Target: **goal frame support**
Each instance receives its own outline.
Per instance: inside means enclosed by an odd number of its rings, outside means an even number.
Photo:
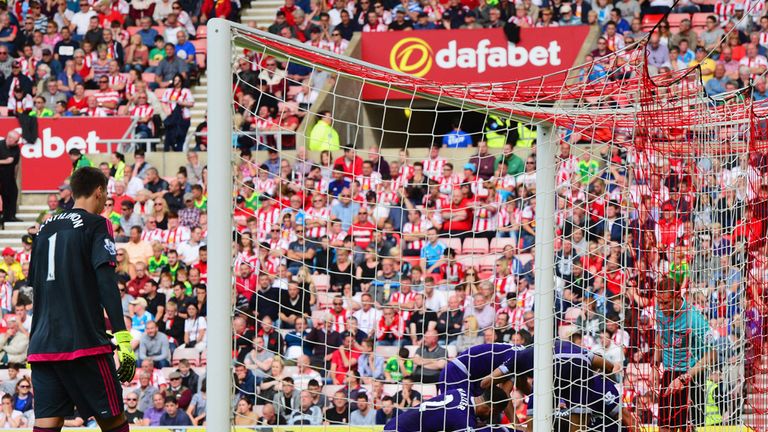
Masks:
[[[207,46],[208,54],[208,77],[207,99],[208,105],[208,164],[209,168],[208,187],[208,234],[207,241],[209,257],[208,336],[207,344],[208,360],[206,373],[208,401],[206,418],[208,430],[225,431],[232,429],[232,402],[233,386],[232,363],[233,342],[232,319],[232,235],[233,221],[231,212],[233,195],[232,142],[232,45],[230,22],[216,18],[208,22]]]
[[[232,430],[233,360],[232,304],[233,265],[232,252],[232,231],[234,227],[232,218],[233,178],[232,151],[233,127],[232,28],[297,46],[297,42],[215,17],[208,22],[207,46],[208,50],[208,70],[208,166],[209,170],[208,207],[209,295],[208,306],[209,328],[207,378],[208,401],[207,412],[208,429],[220,431]],[[536,177],[537,191],[536,220],[535,315],[536,337],[534,347],[534,359],[537,366],[534,370],[534,432],[550,432],[552,428],[554,401],[554,314],[555,294],[554,271],[554,230],[556,159],[558,140],[555,127],[551,124],[538,122],[536,160],[538,169]],[[350,58],[350,62],[396,75],[400,72]],[[532,119],[500,111],[501,115],[512,120],[528,122]],[[311,51],[316,49],[301,46]],[[442,100],[450,105],[451,100]]]
[[[554,243],[555,239],[554,220],[556,193],[555,177],[556,175],[555,154],[558,147],[558,138],[554,126],[542,123],[538,128],[536,148],[536,197],[535,220],[536,224],[535,241],[535,270],[534,321],[535,325],[534,360],[534,381],[533,396],[535,400],[533,417],[533,432],[551,432],[554,406],[554,319],[555,294],[554,271]]]

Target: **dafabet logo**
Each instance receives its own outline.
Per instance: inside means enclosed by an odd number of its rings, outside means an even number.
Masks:
[[[433,63],[433,52],[431,47],[427,42],[422,39],[414,37],[406,37],[395,44],[391,50],[390,55],[390,67],[395,70],[404,73],[417,77],[422,77],[426,75],[432,67]]]
[[[429,73],[433,66],[446,70],[457,68],[474,70],[477,74],[481,74],[491,69],[528,66],[541,67],[561,65],[560,53],[562,49],[557,41],[551,41],[545,46],[535,46],[528,48],[507,43],[500,45],[494,45],[489,38],[480,39],[475,46],[466,47],[458,47],[458,40],[448,40],[439,44],[444,46],[435,52],[435,48],[423,39],[415,37],[407,37],[398,41],[392,48],[389,55],[389,62],[391,69],[417,77],[424,77]]]

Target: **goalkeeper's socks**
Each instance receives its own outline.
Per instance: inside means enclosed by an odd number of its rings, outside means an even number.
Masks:
[[[129,432],[129,424],[126,420],[125,422],[118,426],[112,429],[106,430],[103,432]]]
[[[63,429],[61,427],[55,428],[47,428],[36,426],[33,427],[33,432],[59,432]]]

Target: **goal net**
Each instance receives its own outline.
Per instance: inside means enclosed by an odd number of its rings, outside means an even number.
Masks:
[[[579,67],[537,79],[499,83],[437,83],[348,58],[336,45],[316,47],[221,21],[210,27],[212,62],[227,71],[211,71],[210,131],[221,153],[211,152],[211,274],[218,275],[220,303],[210,305],[211,343],[208,356],[213,386],[227,393],[225,406],[208,418],[240,425],[277,421],[285,425],[395,426],[400,430],[455,430],[486,425],[525,429],[533,422],[539,430],[636,430],[640,428],[748,426],[758,430],[768,429],[768,325],[765,285],[768,280],[766,119],[748,87],[708,98],[699,68],[676,71],[646,65],[644,40]],[[488,411],[488,398],[497,399],[480,380],[503,363],[510,373],[489,383],[509,401]]]

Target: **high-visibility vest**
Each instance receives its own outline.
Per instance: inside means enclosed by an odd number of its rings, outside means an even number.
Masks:
[[[517,143],[517,147],[522,147],[531,148],[535,143],[537,139],[537,126],[532,126],[530,127],[526,126],[522,123],[518,122],[517,125],[517,130],[519,137]]]
[[[486,121],[485,132],[485,139],[489,148],[503,148],[504,144],[506,144],[508,131],[510,130],[512,125],[510,119],[503,119],[496,115],[489,115]]]
[[[246,207],[252,210],[257,210],[260,206],[260,194],[253,192],[250,197],[245,198]]]
[[[717,384],[710,380],[706,380],[707,392],[707,399],[705,409],[705,425],[709,426],[721,424],[723,419],[721,415],[719,406],[715,398],[715,392],[718,388]]]

